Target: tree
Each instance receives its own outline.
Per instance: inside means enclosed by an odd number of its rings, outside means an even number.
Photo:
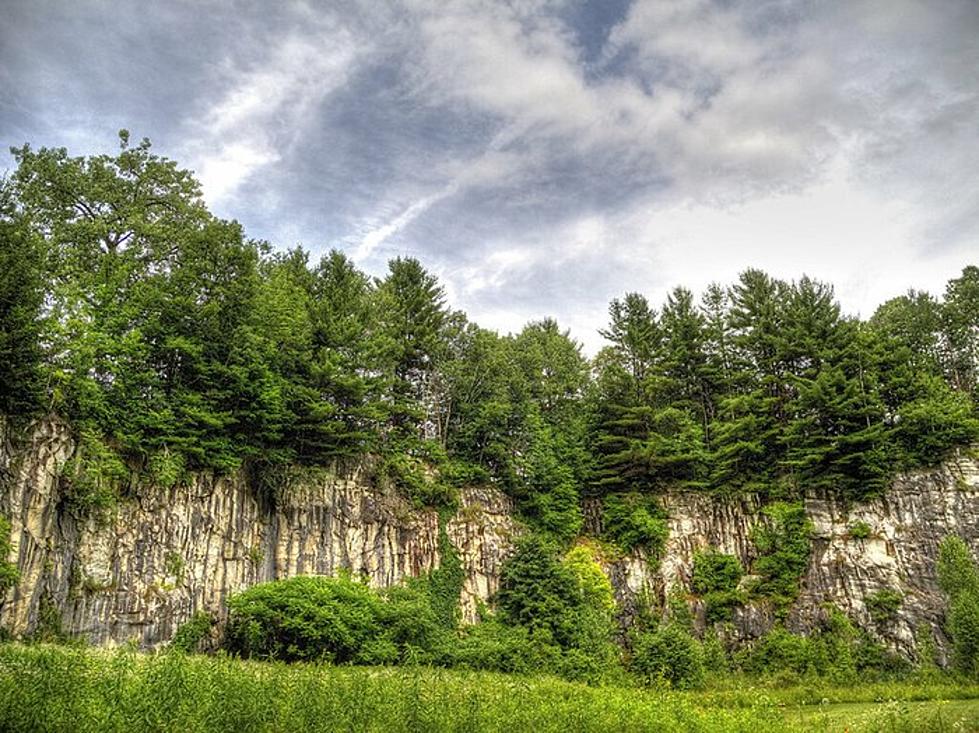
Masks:
[[[6,181],[0,181],[0,414],[17,415],[29,415],[40,408],[42,355],[39,339],[41,331],[41,307],[43,298],[42,243],[26,226],[22,214],[17,211],[12,188]]]
[[[508,623],[545,630],[562,647],[572,646],[575,638],[578,613],[586,603],[579,589],[578,581],[572,570],[558,560],[554,548],[544,540],[532,535],[519,540],[515,554],[504,564],[495,601],[500,613]]]
[[[433,378],[446,350],[446,327],[449,321],[444,291],[434,276],[429,273],[414,258],[397,258],[389,262],[389,274],[378,282],[375,303],[386,361],[391,376],[390,387],[393,426],[404,436],[417,435],[426,420],[432,418],[436,408],[433,403],[441,397],[432,393]]]
[[[945,301],[941,309],[942,327],[947,346],[948,355],[947,362],[950,382],[958,390],[972,393],[975,400],[979,386],[979,267],[969,266],[964,269],[960,277],[949,281],[946,288]]]
[[[512,339],[506,338],[471,324],[459,334],[456,344],[456,356],[446,364],[443,375],[448,393],[446,425],[443,431],[451,456],[483,467],[511,488],[517,483],[517,446],[525,418],[524,406],[514,397],[518,392],[513,387],[521,378],[514,360]]]
[[[309,351],[305,356],[304,376],[296,391],[296,420],[290,437],[302,461],[317,463],[363,454],[377,447],[377,433],[387,414],[382,398],[381,349],[376,314],[371,301],[372,294],[370,281],[343,253],[332,249],[310,274],[309,293],[307,304],[310,329]]]

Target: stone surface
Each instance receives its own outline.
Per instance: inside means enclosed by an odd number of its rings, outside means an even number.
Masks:
[[[68,427],[56,421],[44,421],[17,443],[13,430],[2,425],[0,512],[12,519],[12,558],[20,568],[21,580],[0,603],[0,623],[16,635],[30,634],[38,624],[42,604],[54,609],[64,631],[101,645],[131,641],[149,647],[168,640],[179,625],[200,609],[221,617],[228,596],[258,582],[302,574],[334,575],[344,569],[380,588],[429,572],[439,566],[439,518],[435,511],[416,511],[401,496],[369,487],[357,475],[342,477],[321,470],[294,477],[273,506],[263,506],[240,473],[220,478],[208,473],[193,474],[188,482],[169,489],[139,484],[107,517],[80,520],[61,505],[59,474],[75,448]],[[448,522],[447,534],[459,549],[465,574],[461,603],[465,620],[474,621],[478,604],[495,591],[500,564],[508,552],[514,529],[510,500],[491,487],[463,491],[460,512]]]
[[[805,498],[806,512],[813,524],[812,550],[799,595],[786,620],[790,629],[806,633],[825,619],[827,603],[833,605],[894,650],[910,656],[916,648],[918,629],[930,634],[943,654],[948,643],[941,630],[945,601],[937,585],[936,566],[939,544],[946,535],[957,535],[966,540],[975,555],[979,557],[979,462],[963,453],[936,470],[900,475],[882,498],[849,505],[822,492],[809,492]],[[673,492],[661,498],[669,519],[670,535],[659,565],[637,554],[611,562],[608,567],[620,604],[628,611],[646,594],[662,608],[671,588],[689,589],[695,551],[709,547],[737,556],[747,570],[757,555],[750,536],[755,525],[766,520],[756,496],[721,501],[703,493]],[[751,640],[768,630],[775,621],[774,610],[761,603],[735,610],[732,634],[736,640]],[[867,598],[883,590],[895,590],[904,596],[895,618],[883,624],[875,624],[867,607]],[[872,529],[869,539],[854,539],[849,532],[860,521]],[[693,610],[703,613],[695,601]]]
[[[0,599],[0,624],[17,635],[32,633],[42,617],[59,619],[64,631],[102,645],[132,641],[147,647],[167,641],[179,625],[199,609],[221,616],[227,596],[255,583],[300,574],[332,575],[345,569],[379,588],[439,567],[439,519],[435,511],[414,510],[402,497],[373,488],[361,476],[318,471],[295,476],[273,505],[257,498],[242,474],[219,477],[203,472],[170,489],[136,484],[111,514],[100,519],[77,519],[62,503],[60,471],[74,451],[73,435],[65,423],[48,418],[24,432],[0,420],[0,512],[12,519],[11,558],[21,570],[21,580]],[[938,544],[945,535],[958,534],[979,552],[979,462],[963,455],[936,470],[901,476],[883,498],[849,507],[823,493],[810,493],[804,501],[814,528],[811,556],[800,596],[786,620],[793,629],[805,632],[819,622],[830,602],[900,653],[913,654],[918,628],[929,629],[941,650],[947,642],[940,630],[945,605],[935,575]],[[707,546],[736,555],[747,569],[755,558],[751,530],[764,519],[756,496],[722,501],[701,493],[673,492],[661,497],[670,518],[670,536],[660,562],[638,553],[609,561],[606,566],[627,621],[642,600],[662,608],[671,587],[688,588],[694,552]],[[519,530],[511,500],[491,487],[471,487],[462,491],[459,511],[446,522],[447,537],[459,553],[465,575],[460,607],[465,622],[476,621],[479,607],[497,590],[501,568]],[[736,611],[730,635],[744,641],[765,632],[775,620],[772,609],[758,603]],[[900,591],[904,600],[892,622],[875,626],[867,607],[867,598],[885,588]],[[600,531],[600,512],[586,504],[586,527]],[[849,533],[858,521],[872,528],[869,539],[854,539]]]

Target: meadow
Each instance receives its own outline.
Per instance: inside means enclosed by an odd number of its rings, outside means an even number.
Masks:
[[[979,686],[945,677],[843,687],[803,682],[785,688],[734,676],[695,691],[583,685],[545,676],[526,676],[413,667],[359,667],[243,661],[232,657],[137,652],[126,649],[110,651],[75,646],[0,644],[0,731],[122,732],[127,731],[226,731],[230,733],[314,731],[532,731],[569,733],[573,731],[749,731],[756,733],[803,730],[826,731],[979,731]]]

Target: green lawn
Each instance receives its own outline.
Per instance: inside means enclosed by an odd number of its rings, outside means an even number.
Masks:
[[[832,731],[979,731],[979,687],[946,683],[874,685],[844,688],[803,686],[775,689],[731,683],[727,690],[676,692],[616,687],[590,687],[554,679],[422,668],[369,668],[257,663],[218,657],[112,652],[74,647],[0,645],[0,731],[180,731],[226,731],[230,733],[314,731],[498,731],[502,733],[600,731],[743,731],[753,733],[801,730]],[[918,702],[874,702],[894,699]]]

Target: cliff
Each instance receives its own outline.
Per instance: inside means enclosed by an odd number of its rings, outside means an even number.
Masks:
[[[166,641],[197,610],[220,614],[228,596],[255,583],[302,573],[333,574],[345,568],[377,587],[430,571],[440,565],[439,518],[434,510],[416,510],[397,494],[370,487],[356,471],[348,475],[323,470],[296,475],[274,503],[257,498],[242,473],[221,477],[203,472],[168,490],[136,482],[114,510],[99,518],[79,519],[63,502],[61,472],[76,447],[68,426],[51,418],[19,432],[0,422],[0,514],[11,519],[11,558],[21,570],[20,580],[0,601],[0,625],[16,635],[31,633],[41,623],[59,623],[64,632],[101,644],[132,642],[149,647]],[[939,630],[944,604],[935,575],[938,542],[947,534],[958,534],[979,552],[979,462],[963,456],[934,471],[899,477],[883,498],[848,507],[824,494],[810,493],[804,503],[815,529],[808,569],[786,623],[800,632],[812,627],[830,602],[898,651],[913,653],[918,627],[930,628],[941,650],[947,642]],[[721,501],[702,494],[675,491],[662,498],[670,517],[670,536],[660,563],[638,553],[608,562],[607,569],[626,614],[644,594],[661,604],[673,585],[688,586],[694,551],[707,546],[738,556],[746,568],[754,558],[752,528],[762,520],[759,501],[753,497]],[[446,534],[461,558],[465,575],[460,601],[464,620],[474,621],[478,605],[496,590],[502,564],[519,529],[510,500],[492,487],[464,489],[458,511],[446,522]],[[761,602],[737,610],[728,633],[741,640],[762,634],[774,621],[773,610]],[[904,598],[894,618],[882,627],[871,619],[866,599],[885,588],[901,592]],[[855,540],[850,531],[860,521],[870,526],[870,537]],[[691,600],[702,623],[704,609]],[[600,520],[590,512],[592,530]]]

